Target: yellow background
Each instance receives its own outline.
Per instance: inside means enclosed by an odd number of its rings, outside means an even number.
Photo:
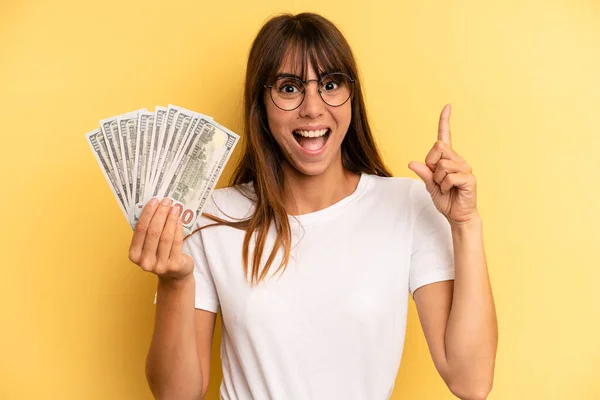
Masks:
[[[207,114],[241,134],[241,98],[246,58],[253,37],[268,17],[281,11],[317,11],[336,22],[353,47],[363,79],[370,117],[385,160],[397,176],[415,176],[406,166],[411,161],[422,161],[435,141],[438,115],[445,103],[453,103],[451,122],[454,148],[471,164],[478,180],[479,208],[483,218],[486,249],[499,318],[500,338],[494,386],[490,399],[600,399],[600,307],[599,214],[600,88],[600,3],[591,0],[429,1],[209,1],[60,1],[4,0],[0,5],[0,163],[2,195],[0,314],[0,399],[151,399],[144,375],[144,362],[153,329],[155,278],[128,261],[127,252],[132,234],[83,136],[105,118],[140,108],[171,103]],[[432,364],[412,300],[405,351],[392,399],[453,399]],[[217,327],[209,399],[216,399],[222,373],[218,352],[221,330]],[[231,162],[218,186],[223,186],[231,175]]]

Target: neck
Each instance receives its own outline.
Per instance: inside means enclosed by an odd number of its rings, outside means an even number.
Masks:
[[[283,167],[284,171],[284,204],[289,215],[301,215],[317,211],[328,207],[338,202],[351,194],[355,191],[359,181],[360,175],[344,169],[341,162],[335,164],[319,175],[306,175],[300,172],[286,162]]]

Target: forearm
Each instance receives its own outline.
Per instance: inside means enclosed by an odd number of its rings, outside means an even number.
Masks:
[[[453,298],[445,336],[446,357],[452,384],[458,392],[467,393],[474,398],[484,398],[492,385],[497,344],[497,324],[494,301],[488,274],[483,242],[481,218],[477,217],[469,223],[459,226],[452,226],[455,267],[455,276]]]
[[[146,374],[151,391],[157,399],[200,399],[202,388],[202,376],[196,340],[194,306],[195,281],[192,274],[182,282],[173,283],[159,280],[157,295],[155,326],[151,343],[146,362]]]

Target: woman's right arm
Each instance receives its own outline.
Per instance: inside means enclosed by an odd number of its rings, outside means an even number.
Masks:
[[[203,379],[195,331],[195,321],[194,296],[195,284],[193,275],[180,282],[164,282],[159,280],[158,288],[154,331],[146,361],[146,375],[150,388],[156,399],[164,400],[175,399],[181,399],[198,400],[202,398]]]
[[[190,257],[182,252],[183,236],[183,228],[179,216],[181,212],[181,206],[171,207],[170,199],[165,199],[159,205],[157,201],[150,201],[144,209],[136,226],[129,253],[129,259],[146,271],[156,274],[158,278],[155,326],[146,362],[146,376],[153,395],[160,400],[180,399],[198,400],[204,397],[208,383],[209,362],[205,367],[206,359],[210,360],[210,354],[214,321],[216,314],[195,310],[195,282],[193,274],[194,263]]]

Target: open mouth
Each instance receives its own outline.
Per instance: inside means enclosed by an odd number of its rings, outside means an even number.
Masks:
[[[293,132],[293,136],[300,146],[309,151],[318,151],[323,148],[329,137],[331,132],[329,128],[325,129],[317,130],[312,131],[298,130]]]

